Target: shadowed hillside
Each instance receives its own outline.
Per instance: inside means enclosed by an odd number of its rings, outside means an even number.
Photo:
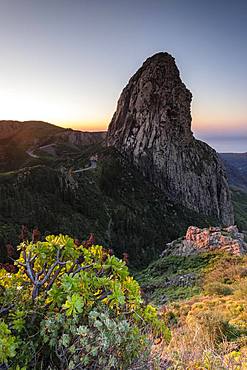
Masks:
[[[116,253],[120,255],[124,252],[129,252],[131,264],[143,265],[158,255],[164,244],[175,238],[191,224],[205,225],[216,222],[174,203],[170,202],[162,192],[147,181],[139,172],[114,150],[94,145],[86,147],[72,158],[61,159],[47,158],[47,165],[41,164],[0,175],[0,216],[2,239],[18,241],[18,231],[22,224],[27,224],[30,229],[36,226],[40,228],[42,235],[49,233],[59,233],[70,234],[77,238],[86,239],[89,233],[94,233],[97,241],[114,248]],[[96,167],[91,170],[79,173],[73,173],[73,169],[88,167],[90,156],[95,153],[96,148],[99,159]]]

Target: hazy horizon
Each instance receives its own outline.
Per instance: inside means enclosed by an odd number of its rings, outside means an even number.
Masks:
[[[246,153],[247,151],[247,137],[239,138],[228,136],[230,137],[216,137],[200,135],[195,135],[196,138],[207,143],[209,145],[219,153]]]

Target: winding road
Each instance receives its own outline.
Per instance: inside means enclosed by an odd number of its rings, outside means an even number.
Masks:
[[[95,160],[90,160],[90,166],[80,169],[72,171],[72,173],[78,173],[83,172],[89,170],[96,169],[97,167],[97,161]]]
[[[91,160],[90,158],[90,165],[87,167],[82,168],[77,170],[72,170],[71,173],[79,173],[90,170],[98,168],[97,167],[97,155],[95,156],[93,156]],[[26,152],[30,157],[35,158],[41,158],[38,155],[34,154],[32,149],[28,149]],[[51,146],[52,144],[45,146],[38,148],[40,149]]]
[[[38,158],[40,157],[32,152],[34,151],[30,149],[26,151],[27,154],[33,158]]]

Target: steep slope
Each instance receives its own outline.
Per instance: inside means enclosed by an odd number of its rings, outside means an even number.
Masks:
[[[124,89],[119,99],[116,111],[109,126],[107,137],[107,144],[116,148],[126,155],[141,171],[145,176],[161,189],[173,200],[180,203],[189,208],[206,215],[213,215],[226,225],[233,223],[233,213],[228,185],[224,169],[221,161],[214,150],[206,144],[194,138],[191,129],[191,116],[190,107],[192,96],[190,92],[181,81],[178,69],[172,56],[167,53],[159,53],[147,59],[143,65],[130,80],[128,84]]]
[[[172,340],[167,347],[162,346],[162,354],[169,363],[169,369],[210,369],[214,370],[223,369],[246,369],[247,363],[246,349],[247,337],[247,323],[246,319],[247,305],[246,293],[247,285],[247,245],[243,238],[236,228],[232,226],[224,229],[212,228],[201,230],[191,226],[184,237],[170,243],[165,249],[162,257],[153,262],[144,270],[136,276],[143,290],[146,300],[160,305],[160,312],[172,332]],[[240,247],[235,254],[237,245]]]

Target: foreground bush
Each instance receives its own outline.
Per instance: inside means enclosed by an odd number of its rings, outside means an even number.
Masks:
[[[162,336],[168,341],[170,334],[163,322],[159,320],[156,309],[150,305],[144,305],[140,293],[139,285],[129,274],[128,269],[125,263],[100,246],[93,245],[88,247],[75,244],[72,238],[60,235],[47,237],[45,242],[29,243],[22,243],[19,248],[21,253],[20,258],[16,261],[19,271],[15,274],[8,273],[4,270],[0,270],[0,366],[13,369],[126,369],[142,354],[149,355],[150,339]]]

